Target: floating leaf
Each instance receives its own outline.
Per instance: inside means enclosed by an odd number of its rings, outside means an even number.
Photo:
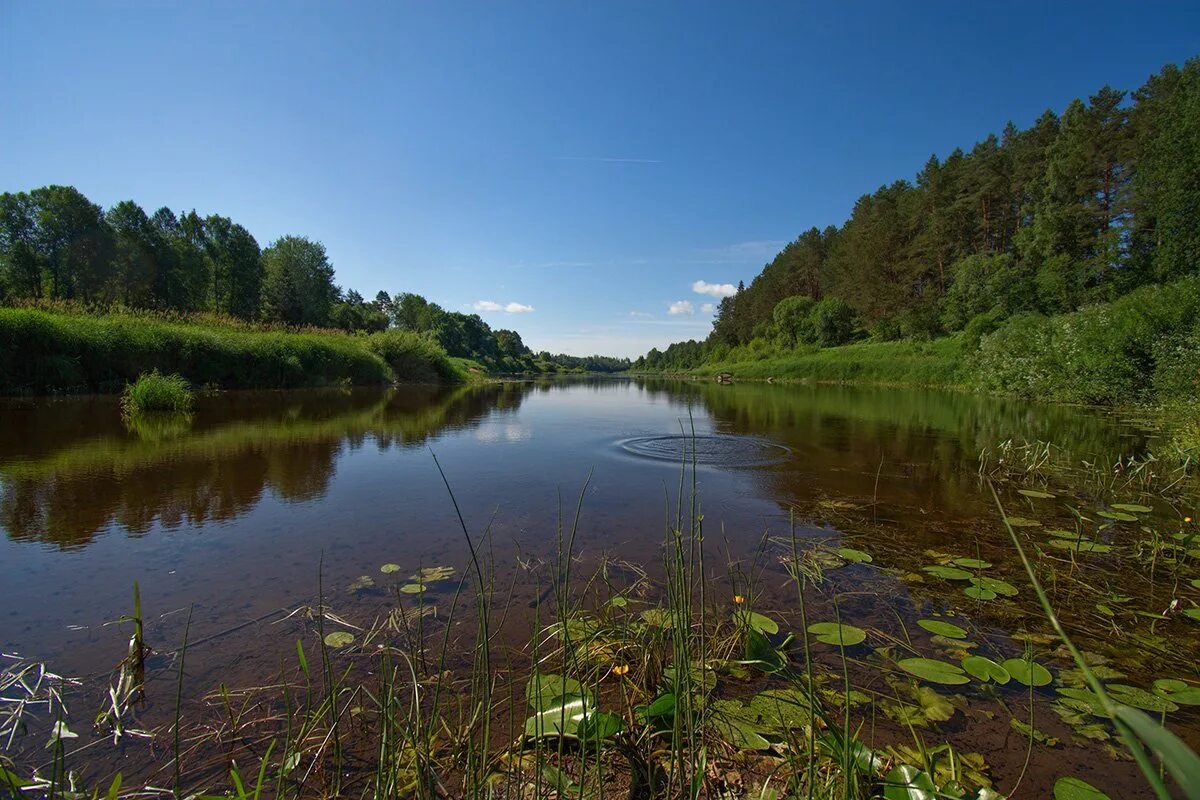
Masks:
[[[955,706],[933,688],[926,686],[918,686],[915,697],[921,708],[922,715],[927,719],[933,721],[948,721],[955,713]]]
[[[1060,538],[1056,538],[1047,543],[1051,546],[1066,550],[1083,553],[1108,553],[1113,549],[1110,545],[1089,540],[1071,540]]]
[[[617,608],[623,608],[628,606],[628,600],[624,597],[618,595],[611,598],[608,602],[610,606]]]
[[[582,718],[577,725],[576,734],[581,740],[596,742],[609,738],[621,732],[625,729],[624,721],[620,717],[610,713],[597,711],[592,711]]]
[[[1135,513],[1149,513],[1153,511],[1152,508],[1144,505],[1119,503],[1117,504],[1112,504],[1111,507],[1117,510]]]
[[[1038,521],[1021,517],[1007,517],[1006,520],[1011,527],[1040,527],[1042,523]]]
[[[1040,664],[1029,660],[1018,658],[1011,658],[1004,661],[1001,665],[1013,679],[1026,686],[1038,687],[1048,685],[1052,682],[1053,678],[1050,672]]]
[[[400,571],[401,569],[400,565],[393,563],[385,563],[380,567],[380,571],[385,574],[390,574],[395,573]]]
[[[874,560],[870,554],[864,551],[852,548],[843,547],[837,548],[834,552],[844,559],[851,562],[858,563],[870,563]]]
[[[1114,521],[1133,522],[1137,522],[1137,517],[1131,514],[1119,511],[1096,510],[1097,516]]]
[[[807,629],[809,633],[813,634],[818,642],[839,646],[850,646],[862,643],[866,638],[866,634],[863,630],[853,626],[831,622],[822,622],[809,625]]]
[[[1059,739],[1051,736],[1014,717],[1010,719],[1010,726],[1024,736],[1042,744],[1052,747],[1059,745]]]
[[[976,585],[974,585],[964,588],[964,592],[967,596],[977,600],[988,601],[996,599],[998,595],[994,592]]]
[[[756,714],[764,726],[771,731],[783,731],[788,729],[803,728],[810,724],[812,717],[808,698],[804,692],[798,689],[771,689],[754,696],[749,703],[750,711]]]
[[[993,564],[976,558],[963,557],[954,559],[952,563],[964,568],[977,570],[990,568]]]
[[[972,655],[962,660],[962,666],[965,671],[978,680],[983,681],[989,680],[1002,685],[1006,684],[1010,681],[1011,677],[1007,670],[1000,664],[984,656]]]
[[[947,566],[937,565],[923,567],[922,570],[933,576],[949,580],[967,580],[972,577],[971,573],[965,570]]]
[[[1050,499],[1056,497],[1054,494],[1038,490],[1024,489],[1020,489],[1017,491],[1021,494],[1031,498],[1044,499]]]
[[[1183,611],[1183,614],[1188,617],[1195,620],[1200,621],[1200,608],[1191,608]]]
[[[1184,705],[1200,705],[1200,687],[1190,685],[1181,680],[1175,679],[1159,679],[1154,681],[1153,688],[1156,693],[1169,699],[1173,702]]]
[[[1017,588],[1011,584],[999,579],[983,576],[970,578],[971,583],[981,589],[993,592],[997,594],[1008,596],[1015,596],[1019,593]]]
[[[763,634],[773,635],[779,633],[779,627],[776,621],[762,614],[755,612],[738,612],[736,616],[742,624],[746,625]]]
[[[367,575],[357,577],[347,588],[347,591],[354,592],[374,587],[375,583],[372,577]]]
[[[1129,706],[1156,713],[1173,712],[1178,710],[1178,706],[1171,700],[1149,692],[1141,688],[1125,684],[1109,684],[1104,687],[1114,701]]]
[[[1076,777],[1061,777],[1055,782],[1053,790],[1055,800],[1112,800],[1109,796],[1088,783]]]
[[[900,668],[921,679],[936,683],[952,685],[969,683],[969,679],[961,668],[949,663],[932,659],[920,658],[907,658],[896,663]]]
[[[961,639],[967,637],[967,631],[959,626],[941,620],[929,619],[921,619],[916,622],[922,628],[931,633],[951,639]]]
[[[718,700],[712,703],[710,720],[713,727],[723,738],[736,748],[746,750],[765,750],[770,748],[770,743],[763,735],[764,731],[760,730],[757,715],[737,700]]]
[[[454,567],[444,566],[422,568],[417,574],[411,575],[409,580],[420,583],[430,583],[445,580],[451,577],[455,573]]]
[[[574,679],[551,673],[536,673],[530,678],[526,688],[526,698],[529,705],[536,711],[545,711],[557,705],[561,705],[560,701],[563,697],[572,696],[584,697],[586,692],[581,683]]]
[[[418,594],[424,591],[426,587],[420,583],[408,583],[399,587],[399,591],[406,594]]]
[[[326,635],[323,640],[326,645],[332,648],[339,648],[347,646],[353,643],[355,639],[354,635],[345,631],[335,631]]]

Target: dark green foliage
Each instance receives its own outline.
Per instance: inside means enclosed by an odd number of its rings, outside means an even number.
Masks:
[[[1195,391],[1195,347],[1197,323],[1200,318],[1200,279],[1190,278],[1173,284],[1143,287],[1110,304],[1095,305],[1073,313],[1052,317],[1025,315],[1015,317],[983,339],[973,365],[977,383],[985,389],[1040,399],[1109,404],[1143,400],[1184,398]]]
[[[264,319],[295,325],[327,325],[338,293],[333,281],[333,270],[322,244],[300,236],[285,236],[275,242],[262,253],[263,277],[262,294]]]
[[[155,370],[141,375],[135,382],[127,385],[122,395],[122,412],[127,416],[143,412],[172,412],[181,413],[190,411],[192,403],[192,393],[186,380],[178,375],[164,375]]]
[[[685,369],[759,359],[813,361],[802,348],[810,341],[829,346],[851,341],[858,326],[867,330],[872,341],[925,340],[967,328],[960,346],[972,353],[989,333],[985,362],[997,373],[979,379],[988,389],[1106,403],[1193,393],[1187,378],[1156,372],[1156,361],[1173,361],[1184,374],[1194,361],[1194,339],[1171,315],[1170,303],[1142,310],[1123,298],[1135,296],[1158,303],[1169,290],[1140,293],[1140,287],[1196,275],[1200,260],[1200,58],[1180,68],[1169,64],[1131,95],[1109,87],[1070,103],[1060,118],[1047,110],[1026,130],[1009,123],[1000,136],[989,135],[968,150],[930,157],[913,181],[898,180],[860,198],[842,228],[810,229],[785,247],[750,284],[722,301],[708,342],[673,345],[636,362],[645,369]]]

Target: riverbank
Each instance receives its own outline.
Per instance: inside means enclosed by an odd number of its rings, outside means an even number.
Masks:
[[[184,318],[132,312],[85,314],[26,308],[4,308],[0,310],[0,394],[9,395],[119,391],[143,373],[156,369],[163,374],[179,374],[194,386],[228,389],[289,388],[333,385],[383,385],[391,383],[461,383],[475,378],[469,369],[451,361],[440,347],[414,334],[395,330],[363,336],[322,329],[267,328],[209,315]]]

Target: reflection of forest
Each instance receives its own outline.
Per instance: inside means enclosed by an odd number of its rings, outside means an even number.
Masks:
[[[1139,453],[1146,448],[1146,437],[1097,409],[1045,404],[955,392],[826,385],[771,385],[756,383],[721,385],[717,383],[638,379],[640,389],[683,403],[694,403],[709,413],[718,432],[766,436],[793,449],[799,469],[771,471],[774,493],[783,503],[815,493],[871,496],[873,481],[863,482],[864,475],[873,477],[883,462],[881,490],[889,483],[905,495],[949,509],[977,493],[979,454],[986,449],[994,450],[1001,441],[1048,441],[1066,449],[1074,456],[1109,463],[1118,455]],[[812,480],[813,473],[820,473],[819,483]]]
[[[492,411],[515,410],[532,387],[516,383],[448,390],[416,387],[378,390],[231,393],[201,400],[190,422],[148,420],[125,428],[111,397],[42,402],[13,402],[0,420],[0,521],[11,538],[48,541],[65,548],[84,545],[99,531],[116,521],[134,535],[147,532],[156,520],[166,526],[236,518],[251,509],[268,489],[282,499],[298,501],[319,497],[327,490],[340,453],[372,444],[381,450],[419,445],[445,429],[474,426]]]

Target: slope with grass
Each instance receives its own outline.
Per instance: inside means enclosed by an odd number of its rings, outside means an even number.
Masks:
[[[391,331],[365,336],[326,330],[266,328],[214,317],[169,317],[143,313],[118,312],[97,315],[28,308],[0,308],[0,394],[30,394],[57,392],[116,392],[153,369],[165,374],[178,374],[194,386],[216,386],[222,388],[287,388],[341,384],[377,385],[395,382],[446,383],[463,381],[465,371],[453,365],[439,346],[411,332]]]

